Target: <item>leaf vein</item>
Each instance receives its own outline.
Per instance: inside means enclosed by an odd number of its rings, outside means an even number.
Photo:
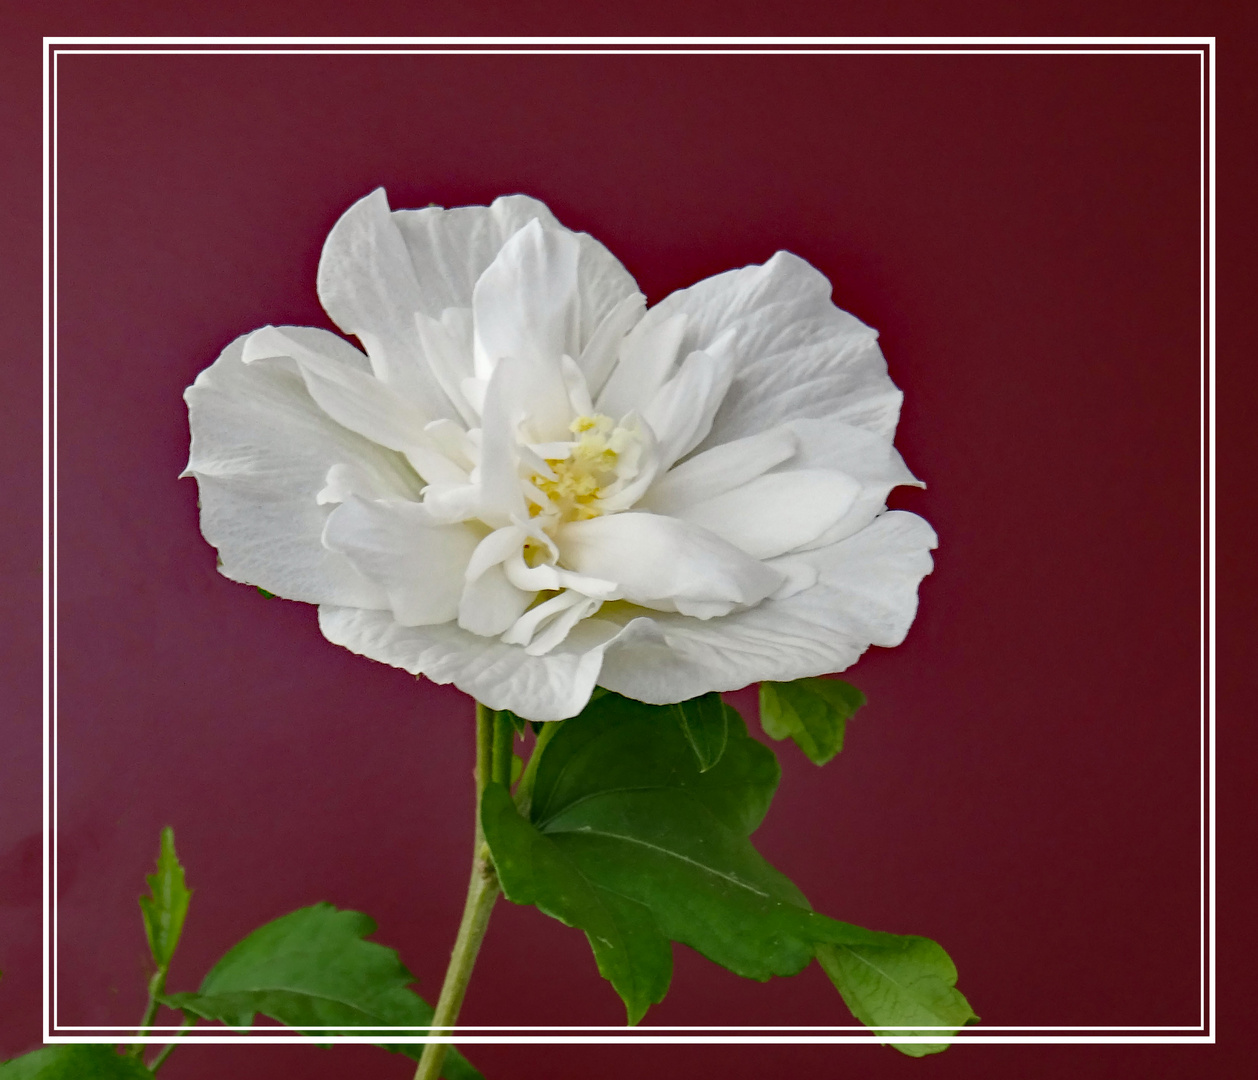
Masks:
[[[763,891],[735,876],[718,870],[680,853],[635,837],[598,830],[583,825],[578,831],[584,835],[594,835],[638,845],[691,865],[707,873],[720,878],[767,899],[772,899],[769,893]]]

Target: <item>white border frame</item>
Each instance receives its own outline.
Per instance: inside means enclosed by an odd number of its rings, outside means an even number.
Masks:
[[[1215,215],[1216,38],[1210,37],[188,37],[55,37],[43,38],[43,568],[43,1038],[46,1043],[168,1043],[180,1027],[162,1024],[148,1030],[169,1033],[134,1036],[135,1027],[57,1025],[54,992],[56,957],[56,749],[53,734],[56,712],[56,418],[53,409],[57,370],[57,298],[55,252],[57,196],[56,58],[73,54],[381,54],[385,55],[666,54],[937,55],[941,54],[1198,55],[1201,59],[1201,416],[1201,663],[1203,704],[1201,718],[1201,1022],[1197,1026],[1017,1027],[985,1026],[963,1029],[951,1041],[972,1044],[1215,1044],[1216,972],[1216,809],[1215,488],[1215,327],[1216,222]],[[816,1027],[454,1027],[446,1037],[394,1034],[411,1028],[380,1028],[394,1044],[453,1040],[463,1043],[840,1044],[885,1042],[861,1025]],[[310,1043],[311,1038],[266,1026],[219,1034],[182,1034],[178,1041],[189,1044]],[[380,1035],[332,1035],[319,1042],[374,1044]],[[913,1035],[895,1041],[929,1043],[939,1038]]]

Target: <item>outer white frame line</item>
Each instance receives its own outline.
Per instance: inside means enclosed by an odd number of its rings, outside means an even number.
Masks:
[[[57,1022],[57,827],[55,718],[57,713],[56,536],[57,445],[56,432],[57,329],[56,242],[57,194],[57,74],[60,55],[534,55],[1199,55],[1202,67],[1201,204],[1202,208],[1201,285],[1203,435],[1208,430],[1201,472],[1202,508],[1201,664],[1207,698],[1202,711],[1201,785],[1202,797],[1201,885],[1203,942],[1200,1025],[1063,1027],[1033,1025],[964,1029],[953,1040],[982,1044],[1124,1044],[1215,1043],[1213,1024],[1216,989],[1215,809],[1216,649],[1213,621],[1216,592],[1215,248],[1216,39],[1212,37],[815,38],[530,38],[526,37],[302,38],[45,37],[43,63],[43,353],[43,513],[44,757],[43,858],[44,904],[43,1008],[44,1040],[51,1043],[85,1043],[117,1041],[98,1036],[53,1034],[60,1031],[135,1032],[133,1027],[60,1026]],[[459,1043],[879,1043],[877,1036],[814,1033],[867,1029],[858,1027],[639,1028],[640,1034],[570,1035],[529,1038],[475,1034],[484,1031],[622,1031],[604,1028],[453,1028]],[[306,1036],[246,1034],[239,1029],[229,1035],[186,1034],[179,1041],[197,1044],[308,1043]],[[984,1034],[997,1031],[1202,1032],[1195,1035],[1026,1035],[1006,1037]],[[1099,45],[1164,46],[1159,48],[879,48],[875,46],[975,45],[989,46]],[[662,1035],[667,1031],[790,1031],[797,1035]],[[662,48],[658,46],[745,46],[753,44],[814,48]],[[539,43],[554,45],[657,46],[653,48],[539,48]],[[431,1036],[395,1036],[391,1041],[406,1043],[440,1042]],[[331,1041],[371,1044],[373,1037],[341,1035]],[[127,1042],[166,1043],[166,1036],[130,1036]],[[932,1042],[932,1036],[904,1036],[896,1042]],[[344,44],[394,46],[390,48],[344,48]],[[241,45],[294,46],[269,49],[245,48]],[[178,1027],[155,1026],[151,1031],[177,1031]],[[413,1030],[376,1026],[372,1031]],[[493,46],[486,48],[449,48],[458,45]],[[106,46],[101,48],[61,48],[57,46]],[[181,48],[133,48],[166,45]],[[828,45],[862,48],[816,48]]]
[[[48,36],[45,44],[63,45],[123,43],[141,45],[231,45],[235,44],[294,45],[506,45],[529,46],[542,42],[555,45],[687,45],[698,46],[760,44],[774,46],[808,45],[813,46],[865,45],[872,46],[961,45],[1173,45],[1214,46],[1215,36],[1000,36],[984,37],[966,36],[808,37],[792,36],[770,37],[718,36],[421,36],[378,37],[204,36]]]

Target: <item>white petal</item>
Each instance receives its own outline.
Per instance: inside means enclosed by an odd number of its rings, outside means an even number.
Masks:
[[[497,637],[512,626],[532,602],[537,594],[519,590],[509,581],[500,565],[492,565],[482,571],[464,585],[459,604],[458,625],[468,631],[484,637]]]
[[[557,361],[508,357],[497,364],[490,378],[485,398],[479,473],[486,523],[498,526],[507,525],[511,519],[528,516],[520,482],[520,435],[531,441],[542,441],[564,431],[571,418],[567,402],[567,395]]]
[[[270,359],[289,359],[294,362],[311,395],[332,419],[363,436],[391,449],[403,452],[426,441],[423,432],[431,417],[420,408],[402,398],[384,382],[322,348],[308,348],[279,328],[267,325],[248,336],[242,357],[247,364]],[[337,340],[330,334],[325,336],[329,343]]]
[[[422,503],[434,521],[448,524],[468,521],[478,517],[482,511],[482,492],[479,485],[470,483],[456,483],[452,484],[430,484],[423,489]]]
[[[819,579],[819,572],[815,566],[804,558],[788,555],[771,560],[771,565],[783,572],[786,577],[783,583],[770,597],[776,600],[785,599],[815,585]]]
[[[575,606],[582,604],[588,598],[570,590],[565,590],[546,600],[522,614],[516,621],[502,636],[503,643],[519,645],[528,645],[539,628],[549,620]]]
[[[449,460],[429,435],[427,415],[404,399],[395,389],[336,355],[338,349],[327,349],[334,341],[339,348],[345,344],[329,334],[323,334],[314,347],[306,347],[289,333],[293,328],[263,327],[248,337],[242,358],[248,363],[265,360],[286,360],[294,363],[314,400],[338,423],[385,447],[402,452],[420,475],[430,483],[452,484],[467,481],[467,473]]]
[[[329,515],[324,531],[324,543],[332,550],[342,552],[365,576],[385,588],[391,609],[399,624],[410,626],[435,624],[457,619],[464,582],[464,570],[482,536],[478,530],[462,524],[437,524],[421,504],[400,500],[377,502],[351,497]]]
[[[607,652],[599,684],[622,694],[651,703],[672,703],[712,690],[731,690],[761,680],[785,681],[839,671],[851,665],[871,643],[888,647],[901,643],[916,612],[918,584],[933,564],[929,553],[937,541],[931,527],[916,515],[894,511],[883,514],[858,534],[829,547],[789,557],[791,561],[808,561],[818,573],[816,584],[784,599],[771,599],[749,609],[704,622],[666,614],[652,616],[661,638],[655,641],[639,636],[619,643]]]
[[[672,514],[683,508],[711,498],[756,478],[794,455],[798,446],[798,438],[790,427],[783,425],[766,432],[716,446],[677,465],[656,480],[640,504],[643,509],[662,514]]]
[[[618,357],[621,344],[624,338],[641,319],[645,311],[645,297],[635,291],[623,299],[604,317],[584,347],[577,361],[585,374],[588,387],[591,393],[597,397],[607,380]]]
[[[835,421],[817,420],[795,420],[787,425],[800,441],[798,453],[791,463],[792,467],[830,468],[843,472],[861,483],[861,491],[848,512],[832,527],[816,538],[809,546],[824,546],[854,534],[867,526],[884,510],[887,496],[892,488],[903,485],[924,486],[908,469],[890,439],[861,428]]]
[[[697,349],[718,353],[717,340],[733,331],[726,347],[735,364],[734,379],[703,448],[771,429],[786,420],[798,418],[833,418],[891,438],[898,418],[901,395],[888,376],[875,331],[831,303],[829,281],[801,258],[781,251],[764,264],[723,273],[669,296],[647,314],[659,318],[681,313],[690,317],[681,347],[684,353]]]
[[[556,616],[534,636],[525,648],[526,653],[537,656],[545,655],[564,641],[580,622],[598,611],[601,606],[601,601],[580,596],[577,602]]]
[[[641,414],[657,436],[661,468],[667,468],[692,449],[707,435],[716,412],[729,386],[732,375],[732,363],[726,358],[718,359],[704,352],[693,352],[686,359],[677,373],[657,391]]]
[[[769,559],[809,544],[847,514],[861,491],[860,483],[845,474],[827,470],[787,470],[767,473],[741,486],[677,512],[676,517],[709,530],[757,559]]]
[[[320,504],[339,503],[354,495],[370,499],[383,499],[395,494],[373,474],[357,464],[337,463],[328,470],[324,487],[316,494],[316,501]]]
[[[644,606],[675,605],[677,601],[720,602],[731,604],[754,604],[775,590],[783,581],[782,574],[752,558],[710,532],[679,520],[645,513],[628,512],[565,524],[557,536],[563,564],[578,573],[614,581],[625,599]]]
[[[462,388],[464,382],[473,376],[472,315],[470,309],[447,309],[439,320],[420,312],[415,313],[416,334],[435,378],[463,422],[471,426],[478,423],[478,413],[464,395]]]
[[[571,357],[566,354],[561,357],[561,372],[568,395],[571,412],[577,416],[591,416],[595,411],[583,371]]]
[[[196,476],[200,490],[201,528],[206,540],[219,551],[220,571],[230,579],[257,585],[285,598],[314,603],[326,602],[371,608],[388,606],[384,591],[357,571],[344,555],[325,549],[320,536],[331,508],[316,501],[333,466],[346,463],[370,477],[373,485],[398,497],[417,497],[420,484],[403,458],[334,423],[312,399],[298,374],[276,364],[243,364],[245,336],[233,342],[185,393],[193,441],[186,475]],[[288,331],[308,341],[317,340],[323,331]]]
[[[328,640],[354,652],[426,677],[439,684],[451,683],[492,709],[509,709],[527,720],[544,721],[564,719],[577,714],[587,704],[601,667],[604,652],[610,642],[658,638],[658,632],[647,618],[622,627],[601,619],[586,619],[577,624],[562,643],[544,656],[532,656],[523,649],[469,633],[452,623],[425,627],[401,627],[388,612],[324,605],[319,610],[320,629]]]
[[[686,336],[688,320],[684,314],[658,314],[658,307],[647,312],[622,342],[618,362],[596,399],[598,411],[617,419],[634,410],[641,412],[668,378],[674,367],[679,348]]]
[[[318,272],[318,294],[326,312],[344,332],[358,336],[368,353],[376,376],[429,414],[429,418],[456,415],[454,404],[446,397],[423,354],[414,322],[415,313],[421,309],[420,288],[405,244],[391,216],[384,190],[378,189],[351,206],[335,224],[323,246]]]
[[[425,431],[431,438],[433,443],[449,460],[460,468],[470,471],[477,464],[479,457],[479,448],[463,427],[453,421],[444,419],[433,422],[426,426]]]
[[[517,526],[510,525],[495,530],[481,540],[465,567],[465,577],[468,582],[474,581],[492,566],[499,565],[511,555],[519,552],[527,538],[525,531]]]
[[[477,206],[396,211],[391,215],[407,246],[418,284],[422,311],[436,318],[445,308],[471,308],[475,284],[499,253],[508,239],[535,218],[546,229],[573,234],[579,246],[578,275],[579,298],[574,310],[564,351],[582,360],[583,351],[607,317],[624,300],[638,293],[633,279],[604,246],[586,233],[569,233],[541,202],[519,194],[496,199],[490,207]]]
[[[508,356],[523,360],[557,363],[565,351],[570,313],[577,303],[577,269],[579,246],[573,234],[558,230],[545,230],[535,219],[510,238],[477,282],[473,296],[475,373],[480,378],[488,378],[498,361]]]

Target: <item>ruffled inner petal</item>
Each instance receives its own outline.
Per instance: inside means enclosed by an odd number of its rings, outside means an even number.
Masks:
[[[707,435],[716,412],[730,384],[733,367],[727,358],[718,358],[703,352],[693,352],[685,360],[677,373],[658,390],[641,414],[658,438],[660,467],[667,468],[692,449]]]
[[[234,341],[185,393],[193,441],[186,473],[198,479],[201,531],[219,553],[220,572],[230,579],[258,586],[291,600],[387,608],[385,591],[359,572],[343,554],[327,550],[320,537],[331,506],[317,501],[332,469],[342,464],[394,498],[418,498],[419,481],[401,455],[374,444],[333,421],[312,399],[301,378],[286,364],[243,364],[244,337]],[[329,333],[300,329],[292,333],[315,345]],[[345,351],[366,361],[357,350],[341,342]]]
[[[509,581],[500,563],[488,567],[466,582],[459,601],[458,624],[461,628],[481,636],[493,637],[504,633],[521,617],[537,594],[519,589]]]
[[[750,481],[791,458],[797,451],[798,438],[790,428],[784,425],[769,431],[716,446],[677,465],[656,480],[642,501],[643,508],[662,514],[672,514],[687,507],[714,497]]]
[[[325,546],[346,556],[365,575],[385,589],[394,618],[403,626],[431,625],[457,619],[464,582],[463,570],[480,540],[481,531],[464,524],[436,524],[422,505],[401,500],[371,501],[351,496],[328,517],[323,536]]]
[[[630,512],[570,523],[562,527],[557,538],[563,564],[578,573],[615,582],[623,598],[644,606],[675,610],[678,601],[733,605],[754,605],[775,590],[782,582],[783,574],[767,566],[707,530],[680,520],[644,513]]]
[[[575,236],[565,231],[544,229],[536,219],[512,236],[477,282],[473,295],[475,375],[486,380],[502,358],[509,357],[532,362],[556,363],[565,352],[571,310],[577,302],[577,265],[580,248]]]
[[[702,449],[767,430],[794,418],[833,418],[890,438],[894,434],[902,396],[890,379],[873,330],[831,303],[831,283],[807,262],[787,252],[779,252],[765,263],[719,274],[669,296],[647,314],[657,320],[684,313],[689,320],[681,346],[683,353],[698,349],[716,353],[721,339],[734,362],[734,379]]]
[[[825,470],[789,470],[768,473],[719,495],[676,511],[676,517],[713,532],[756,559],[769,559],[809,544],[848,513],[861,490],[859,482],[842,473]]]
[[[648,312],[621,342],[618,362],[595,399],[598,411],[617,419],[634,410],[641,412],[668,378],[673,368],[688,325],[688,317],[683,313],[661,317],[657,308]]]
[[[582,350],[578,359],[579,365],[585,374],[589,392],[597,397],[605,384],[616,362],[623,339],[642,318],[645,311],[645,298],[640,293],[634,292],[621,300],[601,321]]]
[[[351,206],[335,224],[324,245],[318,269],[318,293],[325,311],[344,332],[358,337],[368,353],[375,375],[416,407],[424,409],[431,418],[456,415],[455,405],[446,395],[423,353],[413,318],[422,308],[420,289],[405,243],[391,216],[384,190],[378,189]]]
[[[822,549],[786,557],[790,561],[810,564],[816,575],[815,583],[781,599],[769,599],[756,606],[705,622],[662,613],[653,617],[658,636],[632,635],[615,641],[605,656],[599,684],[620,693],[650,703],[676,702],[712,690],[732,690],[760,680],[786,681],[840,671],[853,664],[871,643],[890,647],[901,643],[916,613],[918,584],[932,566],[930,551],[937,542],[932,528],[918,516],[891,510],[858,534]]]

